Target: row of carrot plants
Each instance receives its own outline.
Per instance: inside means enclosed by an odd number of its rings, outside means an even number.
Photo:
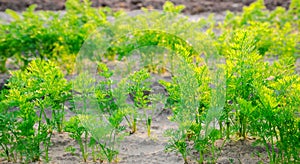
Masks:
[[[113,23],[106,21],[106,10],[90,8],[90,1],[84,1],[84,11],[79,1],[69,0],[67,4],[67,11],[65,15],[49,12],[42,12],[37,17],[32,6],[20,16],[15,12],[8,10],[14,21],[2,26],[0,43],[4,64],[7,58],[12,58],[24,68],[13,72],[0,96],[0,140],[1,152],[9,161],[26,163],[41,160],[50,161],[48,152],[51,145],[51,138],[54,132],[68,132],[72,138],[78,142],[83,160],[87,160],[90,154],[94,161],[114,161],[118,153],[117,145],[124,137],[137,131],[137,120],[144,118],[149,137],[151,133],[151,123],[154,116],[146,112],[158,110],[154,104],[162,103],[173,111],[170,120],[178,123],[178,129],[170,129],[166,133],[170,140],[165,150],[179,152],[187,163],[190,158],[200,162],[216,162],[219,150],[213,145],[217,139],[235,140],[246,140],[249,136],[258,138],[255,143],[265,147],[270,163],[284,163],[299,162],[300,144],[299,146],[300,132],[299,106],[300,100],[300,76],[295,72],[296,60],[299,55],[299,1],[292,0],[289,11],[279,7],[273,11],[267,11],[260,0],[245,8],[243,12],[236,15],[229,12],[222,23],[211,20],[200,20],[192,23],[179,15],[183,7],[167,2],[164,7],[164,12],[150,12],[145,16],[129,17],[121,13],[114,14],[121,20]],[[151,63],[144,68],[131,74],[117,83],[111,77],[116,73],[101,62],[102,57],[114,59],[116,55],[120,59],[127,57],[134,50],[147,46],[157,46],[171,50],[180,56],[179,60],[169,60],[170,64],[175,64],[174,76],[171,81],[159,81],[169,94],[147,94],[152,90],[149,80],[153,71]],[[98,75],[105,79],[98,83],[88,72],[82,72],[73,81],[66,81],[61,64],[55,64],[51,61],[69,61],[68,57],[78,53],[89,32],[100,26],[106,38],[114,38],[110,40],[100,40],[100,43],[109,43],[110,47],[100,58],[97,64]],[[224,73],[219,78],[211,77],[210,65],[198,57],[199,52],[208,57],[212,53],[218,53],[226,62],[215,66]],[[66,121],[64,116],[66,107],[78,114]],[[207,41],[199,30],[203,31],[213,39]],[[127,96],[131,96],[134,103],[127,103]],[[267,58],[276,56],[277,61],[271,62]],[[215,51],[211,52],[209,45],[215,47]],[[218,126],[207,126],[212,123],[218,124]],[[210,158],[206,158],[205,154],[210,154]],[[198,151],[197,155],[193,154],[194,150]],[[130,35],[122,35],[133,31]],[[146,32],[141,29],[151,29]],[[219,36],[216,31],[222,31]],[[67,68],[73,69],[73,65]],[[67,102],[72,105],[66,106]]]

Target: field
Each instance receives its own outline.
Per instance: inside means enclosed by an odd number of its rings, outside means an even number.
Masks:
[[[165,163],[169,164],[182,163],[300,163],[300,33],[300,0],[291,0],[288,9],[278,7],[271,11],[266,8],[263,0],[258,0],[249,6],[245,6],[241,12],[234,13],[230,11],[207,15],[188,16],[181,13],[187,11],[183,5],[175,5],[169,1],[165,2],[161,11],[144,8],[131,12],[107,8],[93,8],[90,1],[68,0],[64,11],[35,10],[37,6],[33,4],[22,13],[7,9],[0,28],[0,163]]]

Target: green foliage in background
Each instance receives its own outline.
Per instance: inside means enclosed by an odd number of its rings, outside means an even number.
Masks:
[[[78,53],[86,37],[94,30],[100,26],[105,26],[106,22],[107,24],[105,11],[101,9],[91,8],[91,1],[85,1],[82,3],[78,0],[68,0],[66,3],[66,12],[40,11],[35,11],[36,5],[32,5],[25,11],[21,13],[18,13],[9,9],[5,11],[14,19],[11,22],[3,24],[0,29],[0,34],[1,71],[5,71],[5,65],[3,64],[7,58],[11,58],[16,59],[16,64],[24,68],[27,66],[30,61],[36,58],[47,59],[53,59],[60,60],[66,56],[69,56]]]

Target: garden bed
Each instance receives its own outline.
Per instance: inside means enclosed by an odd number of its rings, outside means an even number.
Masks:
[[[189,10],[166,1],[161,12],[145,10],[132,12],[113,12],[108,9],[94,8],[85,0],[83,4],[73,0],[68,0],[66,10],[61,12],[43,11],[36,11],[36,6],[30,6],[25,12],[5,11],[3,24],[0,29],[0,43],[1,59],[6,63],[1,65],[0,86],[0,163],[168,163],[295,163],[299,162],[300,145],[298,141],[300,133],[299,115],[300,99],[299,22],[297,1],[292,1],[289,11],[279,7],[272,11],[266,10],[264,3],[260,0],[243,9],[242,13],[222,12],[212,16],[207,13],[190,16],[179,14]],[[219,2],[224,7],[223,3],[238,7],[239,1],[233,4],[228,1]],[[211,1],[202,1],[209,5]],[[127,5],[134,1],[126,1]]]
[[[164,133],[169,129],[174,129],[178,128],[178,124],[170,121],[169,118],[173,115],[171,110],[166,108],[160,108],[153,118],[151,128],[151,136],[147,136],[147,130],[145,120],[139,120],[137,124],[138,130],[134,134],[130,134],[130,129],[126,129],[127,136],[120,142],[118,147],[119,153],[114,163],[127,164],[135,163],[148,164],[180,164],[184,163],[182,156],[178,153],[172,152],[166,152],[165,148],[168,143],[168,138]],[[254,146],[255,138],[249,138],[246,140],[241,141],[233,137],[232,140],[219,139],[214,143],[217,150],[215,150],[217,154],[214,158],[218,158],[215,162],[224,164],[231,163],[269,163],[267,152],[263,146]],[[91,148],[88,149],[89,156],[87,162],[83,161],[78,143],[70,137],[68,132],[53,132],[53,135],[51,139],[51,144],[49,151],[50,163],[57,164],[88,163],[100,163],[100,160],[93,161]],[[157,83],[159,79],[164,79],[168,81],[172,78],[168,72],[163,75],[153,74],[154,79],[151,80],[153,85],[152,90],[156,90],[161,93],[166,94],[165,88]],[[65,120],[67,120],[76,115],[69,103],[66,103]],[[117,66],[118,70],[122,63],[115,61],[105,63],[113,70]],[[15,162],[8,162],[3,157],[0,162],[4,164],[13,163]],[[190,158],[188,160],[190,164],[197,163],[196,159]],[[210,159],[212,154],[208,151],[205,158]],[[126,101],[132,105],[134,99],[130,98]],[[75,75],[65,77],[69,80],[74,79]],[[46,112],[50,118],[52,113],[50,110]],[[118,82],[122,79],[119,77],[115,77]],[[102,79],[98,76],[97,76],[98,82]],[[198,152],[193,152],[196,157]],[[139,61],[135,56],[134,60]],[[139,114],[144,114],[141,110]],[[122,123],[126,126],[126,122]],[[34,163],[41,163],[39,162],[31,162]],[[157,87],[161,87],[158,90]]]

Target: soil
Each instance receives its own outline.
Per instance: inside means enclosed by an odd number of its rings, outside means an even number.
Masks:
[[[182,4],[186,6],[183,12],[187,14],[196,14],[204,12],[219,12],[227,10],[234,11],[242,11],[243,6],[248,5],[256,0],[170,0],[173,2],[178,5],[178,4]],[[0,0],[0,11],[5,11],[7,8],[19,11],[25,10],[29,6],[32,4],[37,4],[37,10],[65,10],[65,0],[21,0],[23,1],[17,0]],[[96,7],[105,6],[115,9],[136,10],[142,8],[140,7],[145,7],[157,9],[161,9],[165,1],[163,0],[92,0],[92,6]],[[265,0],[265,4],[268,9],[273,9],[277,6],[282,6],[288,9],[289,3],[290,5],[290,0]]]

